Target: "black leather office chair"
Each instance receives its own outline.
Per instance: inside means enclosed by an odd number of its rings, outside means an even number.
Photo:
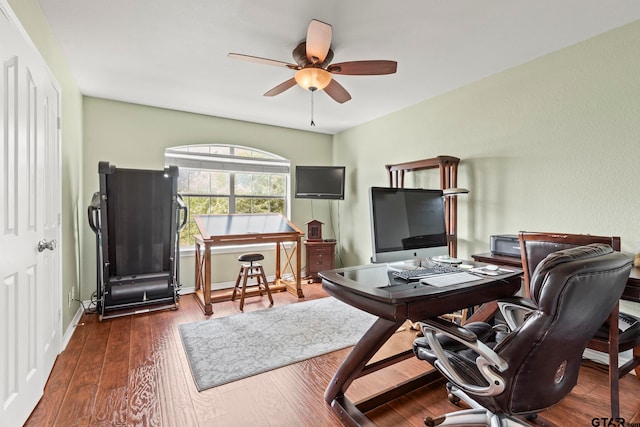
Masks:
[[[455,412],[436,418],[425,417],[425,425],[467,425],[471,424],[502,425],[529,425],[516,417],[537,413],[554,405],[566,396],[576,384],[584,350],[617,303],[624,290],[632,264],[629,258],[603,244],[595,244],[555,252],[543,260],[537,267],[531,278],[531,294],[535,307],[518,328],[500,339],[490,329],[482,331],[489,324],[477,323],[462,327],[439,318],[422,321],[424,337],[414,340],[414,352],[417,357],[434,365],[450,382],[450,391],[470,405],[472,409]],[[455,342],[461,347],[457,350],[445,341]],[[471,331],[475,324],[477,334]],[[483,335],[484,340],[478,339],[478,334]]]
[[[636,348],[640,345],[640,319],[634,316],[626,314],[619,314],[617,304],[606,321],[590,341],[587,347],[605,353],[609,353],[609,379],[611,414],[614,418],[619,416],[619,379],[635,368],[640,364],[640,357],[635,356],[623,365],[619,366],[618,359],[619,353]],[[531,296],[530,287],[530,278],[537,265],[549,254],[559,250],[595,243],[609,244],[616,251],[620,251],[620,238],[616,236],[598,236],[583,234],[576,234],[541,232],[519,232],[519,239],[524,275],[524,287],[527,297]],[[531,309],[532,303],[529,298],[512,297],[498,301],[499,309],[510,329],[515,329],[522,321],[522,315]],[[617,328],[609,329],[609,324],[617,325],[619,316],[628,321],[632,326],[622,332]]]

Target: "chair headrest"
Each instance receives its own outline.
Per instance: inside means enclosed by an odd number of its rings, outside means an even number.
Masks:
[[[542,284],[547,273],[558,265],[579,260],[586,260],[615,252],[610,245],[598,243],[566,249],[554,252],[548,255],[543,261],[539,263],[532,275],[530,283],[530,289],[531,297],[537,302],[539,298],[539,292]]]

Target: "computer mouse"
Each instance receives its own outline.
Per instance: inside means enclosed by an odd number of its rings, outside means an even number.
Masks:
[[[497,271],[499,266],[490,264],[486,266],[485,265],[485,269],[491,271]]]

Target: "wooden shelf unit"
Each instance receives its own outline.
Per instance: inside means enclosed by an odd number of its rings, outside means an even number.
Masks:
[[[435,169],[439,169],[440,179],[440,188],[443,190],[457,187],[457,179],[458,165],[461,159],[451,156],[442,155],[432,158],[396,164],[390,164],[385,166],[388,172],[389,182],[389,187],[400,188],[404,188],[404,183],[405,173],[422,170]],[[449,255],[455,258],[457,255],[457,196],[452,195],[445,197],[445,209],[449,251]]]

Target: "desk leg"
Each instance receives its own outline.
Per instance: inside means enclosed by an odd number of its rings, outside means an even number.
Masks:
[[[202,291],[204,300],[204,309],[205,315],[209,315],[213,314],[211,299],[211,249],[209,244],[205,243],[204,246],[204,287]]]
[[[281,280],[281,244],[280,242],[276,242],[276,251],[275,276],[274,283],[279,284]]]
[[[341,365],[329,384],[325,393],[325,401],[331,404],[335,411],[342,417],[345,415],[342,411],[347,412],[347,408],[343,407],[341,402],[347,389],[353,381],[361,376],[367,363],[404,322],[404,318],[394,321],[378,318],[375,322],[366,332]]]
[[[399,361],[413,356],[413,351],[409,350],[387,359],[368,364],[371,359],[406,320],[400,319],[394,321],[378,318],[356,345],[341,365],[328,386],[324,397],[326,402],[331,404],[332,409],[340,418],[344,425],[356,427],[375,427],[375,425],[364,413],[389,401],[427,384],[442,380],[442,376],[435,369],[429,370],[415,378],[396,385],[386,391],[376,394],[372,398],[362,401],[356,406],[345,395],[346,391],[353,381]]]
[[[298,237],[296,243],[296,270],[295,275],[297,294],[299,298],[304,297],[301,284],[301,246],[302,240],[301,242],[301,237]]]
[[[276,253],[276,278],[274,282],[284,284],[287,291],[300,298],[304,297],[301,284],[301,237],[298,237],[292,246],[291,251],[287,251],[286,246],[283,246],[281,242],[277,242]],[[282,276],[288,272],[293,276],[293,280],[284,280]],[[283,261],[282,252],[284,252],[284,264]],[[292,264],[295,260],[295,266]]]
[[[201,290],[203,286],[202,267],[202,258],[200,249],[200,245],[196,240],[195,245],[195,287],[196,291]]]
[[[618,359],[619,353],[619,331],[617,327],[609,327],[609,378],[610,394],[611,416],[613,418],[618,418],[620,413],[619,406],[619,363]],[[618,320],[619,312],[619,304],[616,304],[609,317],[609,325],[616,325]]]
[[[196,291],[195,296],[198,302],[207,316],[213,314],[211,299],[210,251],[209,247],[207,244],[200,242],[196,238],[195,247],[195,285]]]

